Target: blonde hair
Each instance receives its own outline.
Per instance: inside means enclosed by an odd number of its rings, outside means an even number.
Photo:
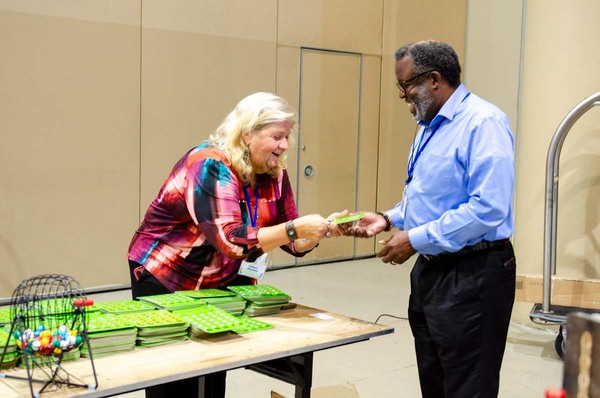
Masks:
[[[216,130],[209,138],[210,143],[224,152],[230,160],[233,166],[244,182],[248,182],[250,177],[254,172],[250,163],[245,156],[248,148],[243,139],[243,133],[256,134],[269,125],[281,122],[290,122],[291,130],[288,140],[292,146],[292,135],[296,130],[296,110],[284,99],[271,93],[257,92],[242,99],[224,119]],[[267,172],[271,175],[276,175],[287,167],[286,161],[287,155],[279,157],[277,165]]]

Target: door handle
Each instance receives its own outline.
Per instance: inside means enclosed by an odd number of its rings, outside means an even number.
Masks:
[[[314,169],[312,165],[308,164],[304,167],[304,173],[305,177],[309,178],[313,176],[314,174]]]

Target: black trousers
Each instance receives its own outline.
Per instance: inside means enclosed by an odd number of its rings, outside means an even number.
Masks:
[[[500,371],[515,294],[516,263],[512,244],[508,242],[500,247],[467,253],[461,256],[437,258],[431,261],[419,256],[411,273],[411,290],[408,313],[415,346],[422,396],[426,398],[481,398],[498,397]]]
[[[226,372],[219,372],[206,376],[202,380],[197,377],[181,380],[148,388],[145,391],[146,398],[165,398],[172,397],[195,398],[199,397],[212,398],[224,398],[226,387]],[[132,298],[136,299],[141,296],[156,295],[170,293],[152,274],[147,271],[139,264],[129,260],[131,285],[132,289]],[[204,395],[199,395],[201,391]],[[199,389],[202,384],[202,390]]]

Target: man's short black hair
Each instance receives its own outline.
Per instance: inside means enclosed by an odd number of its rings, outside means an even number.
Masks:
[[[460,79],[461,67],[456,53],[452,47],[447,43],[436,41],[422,41],[420,42],[412,43],[405,45],[396,51],[395,56],[397,61],[406,57],[411,57],[414,64],[412,73],[416,74],[431,70],[438,71],[442,76],[452,87],[456,87],[461,83]]]

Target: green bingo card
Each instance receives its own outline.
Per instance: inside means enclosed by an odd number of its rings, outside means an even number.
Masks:
[[[194,298],[199,299],[210,298],[223,297],[227,297],[236,296],[235,292],[212,288],[207,289],[193,290],[187,290],[177,291],[176,293],[185,295]]]
[[[174,311],[173,314],[190,323],[194,331],[200,330],[207,333],[218,333],[228,331],[241,324],[241,321],[236,317],[221,309],[210,305],[203,307]]]
[[[89,334],[125,329],[130,329],[135,327],[134,322],[130,319],[113,314],[98,313],[98,315],[90,316],[87,325],[87,330]]]
[[[286,294],[282,291],[275,287],[270,285],[241,285],[239,286],[229,286],[228,288],[243,297],[249,301],[272,302],[274,301],[279,302],[286,302],[291,300],[291,297]]]
[[[111,301],[107,302],[97,303],[97,306],[101,312],[109,314],[119,314],[139,312],[150,311],[155,310],[155,306],[149,303],[141,301],[135,300],[119,300],[117,301]]]
[[[169,293],[165,294],[139,297],[138,298],[140,301],[152,304],[159,309],[165,309],[170,311],[187,308],[191,308],[205,305],[205,303],[200,300],[195,299],[180,293]]]

